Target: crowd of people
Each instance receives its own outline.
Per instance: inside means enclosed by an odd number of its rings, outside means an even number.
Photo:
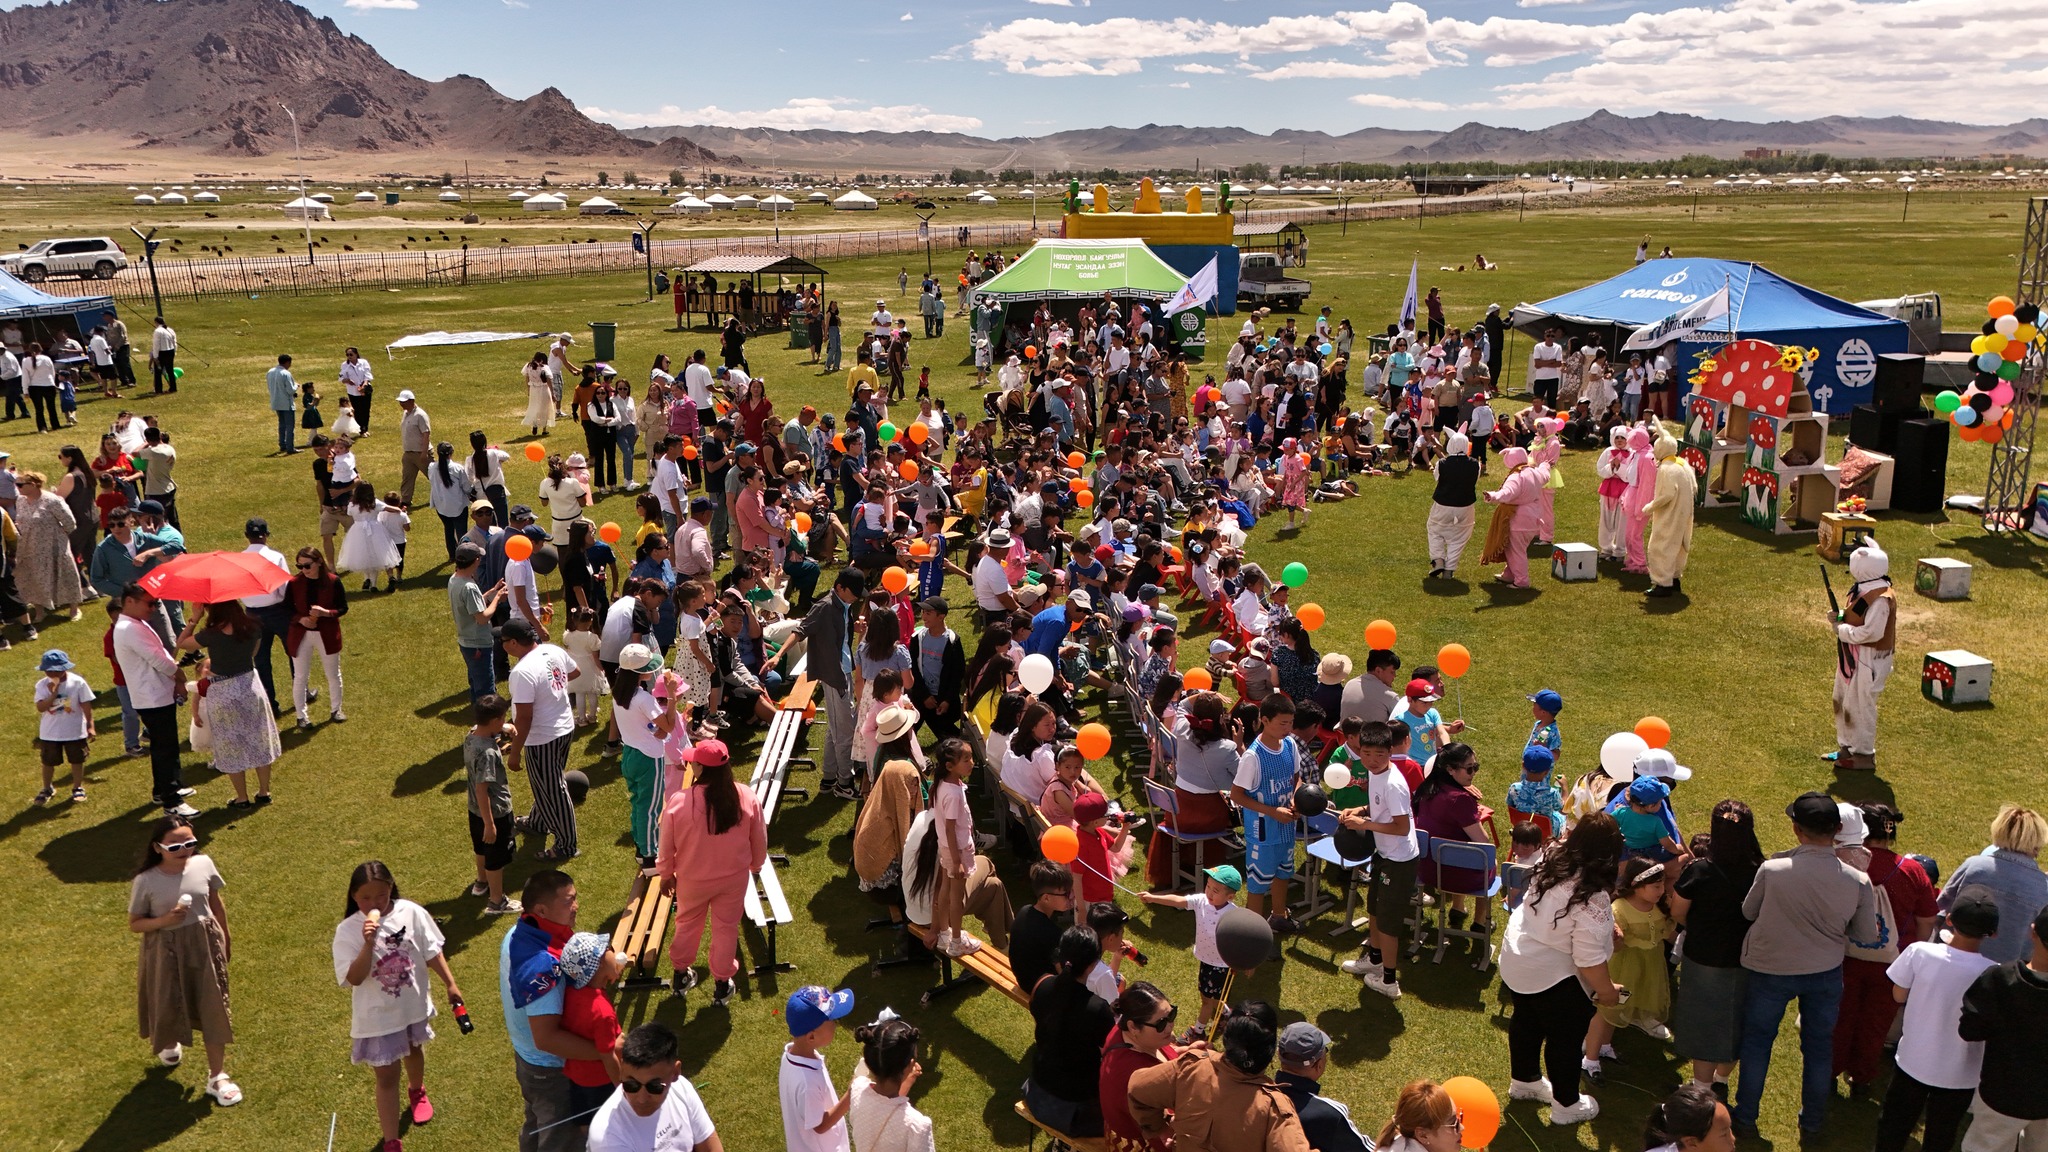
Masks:
[[[149,755],[158,820],[135,874],[129,926],[142,937],[140,1031],[163,1064],[204,1040],[208,1095],[225,1107],[243,1098],[226,1069],[231,943],[221,870],[201,848],[182,774],[184,736],[235,782],[234,808],[267,805],[284,709],[304,728],[324,686],[330,723],[344,723],[342,654],[349,600],[447,560],[449,613],[474,716],[461,741],[476,900],[513,923],[499,947],[499,992],[524,1109],[523,1150],[721,1148],[665,1026],[622,1027],[609,995],[625,964],[580,918],[571,861],[622,831],[649,882],[675,901],[672,992],[693,991],[702,955],[716,1006],[736,995],[740,906],[767,853],[767,816],[733,768],[733,747],[802,677],[816,687],[822,795],[856,803],[849,879],[933,956],[1003,951],[1036,1028],[1023,1099],[1046,1128],[1127,1148],[1369,1148],[1348,1107],[1321,1094],[1331,1038],[1260,1000],[1233,1001],[1217,928],[1241,902],[1281,939],[1302,931],[1291,890],[1309,844],[1327,837],[1367,889],[1367,939],[1340,967],[1392,1002],[1419,931],[1464,934],[1512,999],[1507,1097],[1539,1102],[1558,1126],[1591,1120],[1616,1031],[1633,1027],[1692,1063],[1693,1081],[1653,1110],[1645,1145],[1721,1151],[1755,1133],[1784,1006],[1799,1001],[1802,1132],[1821,1132],[1837,1078],[1868,1094],[1891,1068],[1878,1147],[1895,1152],[1925,1114],[1924,1149],[1947,1152],[1968,1113],[1967,1152],[2044,1147],[2048,1104],[2031,1075],[2048,1055],[2048,820],[2019,805],[1998,813],[1987,853],[1957,864],[1938,891],[1930,860],[1899,851],[1900,809],[1802,793],[1785,810],[1798,848],[1766,859],[1750,806],[1727,798],[1688,836],[1670,797],[1692,774],[1663,748],[1567,779],[1559,692],[1531,692],[1532,729],[1492,807],[1461,719],[1442,716],[1443,672],[1392,651],[1321,652],[1288,587],[1245,554],[1249,529],[1284,510],[1293,529],[1377,469],[1424,464],[1438,473],[1427,537],[1432,576],[1458,570],[1490,447],[1500,448],[1504,580],[1525,585],[1527,545],[1553,537],[1550,472],[1570,424],[1541,403],[1499,419],[1500,317],[1420,337],[1398,324],[1349,395],[1352,328],[1323,310],[1312,329],[1254,314],[1214,377],[1197,384],[1143,304],[1104,299],[1006,324],[1003,362],[981,413],[961,414],[903,381],[885,304],[856,349],[844,412],[776,411],[740,340],[652,365],[643,394],[560,336],[522,368],[530,432],[575,420],[585,451],[551,455],[529,505],[510,489],[507,452],[478,429],[459,452],[409,390],[396,395],[397,461],[363,462],[373,374],[351,355],[334,425],[282,355],[267,382],[282,455],[309,429],[320,540],[285,558],[261,518],[246,522],[247,550],[287,575],[269,595],[190,607],[153,597],[140,578],[183,552],[169,432],[123,412],[93,458],[67,445],[64,484],[13,470],[10,621],[68,613],[101,596],[127,754]],[[352,992],[351,1061],[370,1067],[384,1152],[435,1113],[424,1080],[437,977],[459,1023],[469,1023],[438,927],[378,860],[356,868],[332,945],[337,977]],[[932,1123],[915,1108],[919,1030],[886,1010],[856,1032],[863,1054],[840,1094],[826,1055],[854,994],[807,986],[788,998],[780,1101],[789,1148],[934,1148]],[[1692,508],[1660,425],[1626,404],[1601,468],[1602,550],[1678,591]],[[1141,871],[1145,905],[1194,914],[1197,1017],[1180,1029],[1173,995],[1128,968],[1126,877]],[[67,761],[77,803],[95,695],[66,651],[49,652],[36,685],[46,804]],[[1087,729],[1125,701],[1151,735],[1144,805],[1090,773]],[[1376,1142],[1449,1152],[1461,1117],[1440,1084],[1405,1086]],[[630,801],[628,828],[581,836],[577,805],[589,770],[614,757]],[[446,556],[406,554],[421,474]],[[1014,910],[998,859],[1026,866],[1032,899]],[[1073,833],[1070,863],[1040,857],[1038,828]],[[514,897],[504,879],[523,839],[538,864]],[[1478,847],[1486,864],[1440,862],[1447,843]],[[630,523],[599,519],[609,495],[632,498]],[[577,733],[602,737],[603,760],[579,762]],[[272,646],[283,639],[291,691],[280,697]],[[1182,653],[1183,639],[1214,624],[1205,652]],[[383,496],[364,471],[400,472]]]

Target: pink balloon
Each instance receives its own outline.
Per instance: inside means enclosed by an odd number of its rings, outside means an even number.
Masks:
[[[2014,389],[2010,383],[2001,381],[1990,393],[1994,406],[2002,408],[2010,405],[2014,396]]]

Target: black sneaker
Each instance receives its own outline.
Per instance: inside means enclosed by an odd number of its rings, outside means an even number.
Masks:
[[[714,986],[713,1005],[727,1005],[734,995],[736,990],[735,982],[731,980],[716,980]]]
[[[697,986],[699,978],[694,968],[674,972],[670,986],[671,995],[680,996]]]

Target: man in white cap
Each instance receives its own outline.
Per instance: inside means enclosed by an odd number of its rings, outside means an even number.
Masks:
[[[1895,595],[1888,574],[1888,557],[1874,539],[1853,551],[1848,565],[1855,582],[1849,592],[1849,601],[1839,618],[1829,618],[1838,638],[1837,672],[1832,699],[1839,748],[1821,757],[1843,770],[1874,771],[1877,722],[1877,701],[1892,670],[1896,641]]]
[[[977,604],[981,611],[984,631],[994,622],[1005,618],[1017,610],[1018,603],[1003,561],[1014,545],[1009,530],[997,527],[988,534],[985,551],[973,570],[972,585]]]
[[[407,509],[411,507],[417,478],[426,472],[431,458],[431,424],[428,414],[417,402],[414,393],[409,389],[399,391],[396,400],[403,413],[400,424],[400,437],[402,477],[398,492]]]
[[[1689,556],[1693,530],[1697,481],[1692,466],[1678,456],[1677,443],[1668,435],[1659,438],[1652,451],[1657,463],[1653,496],[1649,505],[1648,566],[1652,585],[1647,594],[1652,597],[1668,597],[1682,592],[1681,581]]]
[[[1470,455],[1470,440],[1463,431],[1454,431],[1446,440],[1446,454],[1436,465],[1436,484],[1427,523],[1427,540],[1431,567],[1429,577],[1453,576],[1474,528],[1480,463]]]

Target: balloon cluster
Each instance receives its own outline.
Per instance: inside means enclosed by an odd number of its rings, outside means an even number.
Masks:
[[[2030,349],[2048,344],[2040,328],[2042,313],[2036,303],[2017,303],[2003,294],[1990,300],[1987,306],[1988,319],[1972,345],[1974,377],[1962,392],[1944,391],[1936,394],[1935,409],[1957,426],[1962,440],[1995,444],[2001,441],[2014,420],[2009,408],[2015,396],[2015,383],[2021,376],[2024,359]]]

